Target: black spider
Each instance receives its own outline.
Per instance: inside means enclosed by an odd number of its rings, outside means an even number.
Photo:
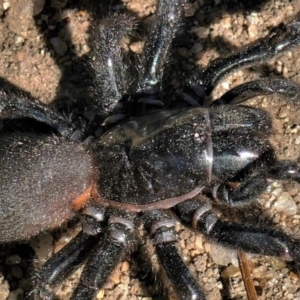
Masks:
[[[80,212],[83,229],[69,244],[45,263],[36,276],[36,292],[41,299],[51,299],[53,289],[87,258],[85,267],[72,299],[93,299],[119,261],[136,247],[138,225],[142,223],[153,244],[163,270],[179,299],[205,299],[204,293],[186,267],[177,251],[175,225],[176,220],[223,245],[249,252],[283,257],[288,260],[300,261],[300,241],[270,227],[261,227],[220,220],[212,210],[213,201],[231,206],[246,204],[262,193],[268,185],[267,179],[290,180],[300,182],[300,168],[293,161],[278,161],[268,139],[273,127],[268,113],[259,109],[236,105],[254,96],[280,94],[291,100],[298,99],[300,88],[289,80],[273,79],[257,80],[238,86],[212,102],[209,97],[216,84],[225,76],[238,69],[264,62],[300,44],[300,16],[285,26],[281,25],[268,36],[227,58],[215,60],[205,69],[196,71],[182,93],[177,95],[176,104],[186,101],[196,103],[199,107],[185,107],[144,110],[144,106],[160,104],[162,73],[174,35],[181,22],[183,0],[159,1],[155,19],[148,29],[148,35],[143,54],[139,59],[136,70],[132,69],[119,43],[135,29],[135,20],[127,14],[117,14],[108,17],[94,27],[93,82],[105,126],[112,126],[102,136],[88,143],[83,141],[86,137],[86,130],[46,105],[17,93],[10,93],[0,90],[0,117],[5,120],[30,119],[44,123],[48,128],[27,128],[20,128],[19,123],[9,122],[0,135],[1,180],[0,185],[0,243],[7,243],[27,240],[41,232],[55,228]],[[108,125],[119,118],[124,119],[116,125]]]

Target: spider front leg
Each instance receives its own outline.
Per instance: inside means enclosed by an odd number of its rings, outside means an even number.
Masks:
[[[197,70],[190,81],[190,87],[200,85],[206,95],[209,96],[214,88],[221,79],[238,70],[265,62],[295,47],[300,45],[300,17],[298,14],[297,18],[285,26],[281,25],[274,29],[269,35],[259,40],[253,44],[247,47],[243,50],[232,55],[224,59],[217,59],[211,62],[206,68],[201,71]]]
[[[228,247],[252,253],[273,256],[278,256],[282,257],[286,260],[293,260],[298,263],[300,262],[300,241],[292,238],[280,231],[268,227],[248,225],[234,222],[222,221],[213,213],[211,205],[200,202],[195,199],[184,202],[176,206],[175,210],[181,220],[188,226],[202,233],[210,239],[217,243],[221,244]]]
[[[40,122],[45,123],[65,137],[70,137],[75,130],[75,126],[71,122],[71,121],[65,118],[51,107],[42,103],[35,99],[30,98],[22,93],[9,93],[1,89],[0,90],[0,119],[11,119],[30,118]]]
[[[116,14],[108,17],[95,26],[94,35],[92,59],[90,61],[91,68],[94,75],[93,84],[96,98],[104,115],[114,114],[124,106],[128,105],[127,98],[133,96],[135,99],[135,94],[141,95],[138,101],[152,104],[161,105],[161,101],[150,98],[159,94],[163,75],[163,70],[169,55],[169,51],[176,32],[181,24],[181,20],[183,16],[183,8],[184,0],[169,0],[167,1],[158,1],[158,4],[154,20],[147,29],[147,34],[143,54],[137,58],[137,68],[132,67],[130,61],[130,57],[122,47],[122,43],[124,43],[124,38],[129,36],[136,27],[136,20],[128,14]],[[106,118],[103,124],[108,124],[124,117],[123,113]],[[128,108],[124,107],[126,112]]]
[[[225,93],[221,98],[216,100],[212,102],[212,105],[233,105],[242,103],[254,97],[259,96],[267,96],[278,95],[289,100],[297,102],[299,101],[300,89],[299,85],[291,81],[283,79],[275,79],[267,78],[265,79],[252,81],[239,85]]]
[[[121,106],[120,100],[128,91],[130,83],[133,79],[133,71],[130,67],[128,54],[121,46],[124,42],[124,38],[131,34],[135,26],[136,20],[128,14],[115,14],[106,18],[99,23],[95,25],[92,53],[90,61],[90,65],[93,75],[93,81],[95,96],[95,101],[97,101],[103,114],[108,115],[112,113]]]
[[[143,55],[141,57],[141,61],[138,67],[139,69],[139,79],[137,85],[137,93],[149,95],[157,94],[160,92],[162,76],[163,76],[163,70],[169,56],[170,47],[176,32],[180,25],[183,15],[183,6],[186,2],[183,0],[169,0],[165,1],[158,1],[158,4],[155,19],[150,26],[149,26]]]

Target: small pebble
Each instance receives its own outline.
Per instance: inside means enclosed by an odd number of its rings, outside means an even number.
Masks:
[[[9,297],[8,296],[7,300],[16,300],[23,299],[23,295],[24,291],[21,289],[18,289],[11,291]]]
[[[202,49],[203,51],[203,45],[201,43],[197,43],[191,48],[191,52],[195,54],[199,53]]]
[[[68,48],[67,44],[58,37],[55,37],[50,39],[50,43],[52,44],[55,51],[59,56],[63,56],[66,52]]]
[[[297,208],[296,204],[293,199],[288,192],[284,192],[279,196],[278,196],[277,200],[274,204],[275,209],[279,212],[283,212],[285,215],[290,216],[295,215],[297,212]]]
[[[211,246],[209,252],[210,255],[214,262],[218,265],[225,265],[225,266],[231,263],[235,266],[238,266],[238,262],[235,250],[223,247],[220,245],[215,244],[211,244]]]
[[[16,265],[21,263],[21,257],[17,255],[12,255],[6,259],[5,263],[8,265]]]

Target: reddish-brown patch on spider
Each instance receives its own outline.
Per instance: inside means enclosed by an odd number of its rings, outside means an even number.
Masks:
[[[78,210],[84,207],[87,203],[92,197],[92,191],[94,187],[94,185],[90,185],[86,190],[82,192],[79,196],[72,201],[72,210]]]

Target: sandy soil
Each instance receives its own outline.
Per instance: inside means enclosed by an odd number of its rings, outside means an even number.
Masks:
[[[0,77],[6,80],[3,84],[9,87],[16,87],[47,103],[56,102],[58,107],[66,106],[66,111],[81,115],[89,121],[94,121],[95,112],[92,105],[82,106],[80,101],[84,99],[86,103],[90,96],[90,92],[87,88],[88,75],[84,66],[84,61],[90,50],[88,39],[88,31],[90,24],[89,12],[83,1],[59,0],[46,1],[40,0],[0,0]],[[249,1],[227,0],[198,0],[186,7],[186,24],[179,30],[169,64],[166,68],[170,88],[175,90],[180,87],[183,74],[188,74],[196,65],[205,66],[210,60],[219,56],[225,56],[267,34],[271,28],[292,18],[300,9],[300,0],[255,0]],[[237,263],[236,252],[215,246],[200,235],[195,234],[178,225],[179,247],[185,262],[204,289],[209,300],[228,299],[247,299],[245,290]],[[16,245],[0,249],[0,299],[32,299],[30,280],[34,265],[40,264],[70,240],[80,230],[80,226],[68,229],[63,228],[52,234],[43,235],[31,241],[29,245]],[[257,220],[262,227],[268,222],[300,239],[299,223],[300,219],[300,185],[291,182],[279,183],[275,182],[256,202],[246,208],[246,213],[240,210],[223,212],[227,217],[238,214],[250,221]],[[139,300],[168,299],[167,295],[158,280],[148,278],[149,267],[140,265],[146,253],[129,258],[120,264],[110,278],[104,289],[99,292],[97,299]],[[248,255],[254,282],[259,299],[300,299],[300,283],[295,266],[287,263],[278,258]],[[297,113],[299,103],[293,103],[274,97],[259,97],[248,104],[266,109],[274,118],[274,134],[271,140],[280,158],[299,161],[300,139],[300,119]],[[240,71],[222,81],[215,92],[215,97],[243,82],[264,77],[288,78],[300,84],[300,47],[261,66]],[[127,0],[125,5],[142,19],[155,11],[155,1]],[[57,294],[58,299],[67,299],[78,278],[78,272],[65,281]],[[174,293],[170,292],[169,299],[176,299]],[[287,206],[280,207],[283,201]]]

